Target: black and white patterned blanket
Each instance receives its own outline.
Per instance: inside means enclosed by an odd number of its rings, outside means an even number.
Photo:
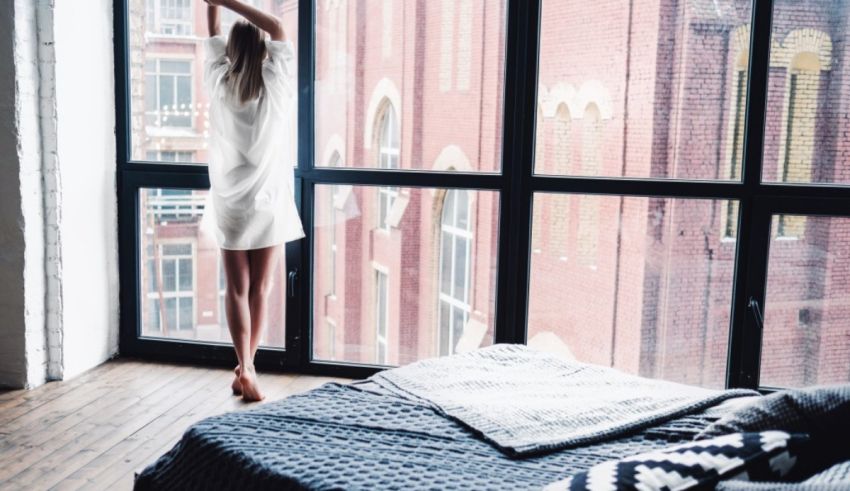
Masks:
[[[719,391],[630,375],[614,369],[572,361],[517,345],[504,344],[447,357],[430,359],[376,374],[371,380],[396,395],[430,405],[442,413],[461,422],[509,455],[522,456],[597,442],[618,437],[687,414],[696,412],[730,398],[758,395],[754,391],[740,390]]]

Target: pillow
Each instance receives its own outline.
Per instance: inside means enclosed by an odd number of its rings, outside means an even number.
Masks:
[[[846,491],[850,489],[850,461],[845,461],[837,464],[812,476],[804,481],[791,483],[783,482],[758,482],[726,481],[718,484],[717,491]]]
[[[712,489],[722,479],[750,479],[762,481],[780,480],[792,470],[800,453],[804,450],[809,439],[806,435],[774,431],[757,433],[737,433],[662,449],[596,465],[588,470],[546,486],[545,491],[566,490],[570,491],[621,490],[667,490]]]
[[[847,443],[850,439],[850,384],[823,386],[800,389],[779,391],[758,399],[753,403],[725,415],[698,434],[695,439],[710,438],[729,433],[754,432],[770,430],[808,434],[812,442],[811,449],[796,466],[794,475],[789,477],[794,480],[803,479],[837,462],[850,459],[850,447]]]

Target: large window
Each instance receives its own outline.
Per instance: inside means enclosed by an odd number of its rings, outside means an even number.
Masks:
[[[596,196],[535,193],[533,207],[554,210],[579,209],[562,220],[544,220],[544,225],[534,230],[553,236],[560,232],[554,227],[562,227],[566,242],[547,241],[531,261],[528,342],[531,346],[582,361],[612,366],[641,375],[721,388],[725,383],[734,270],[736,253],[734,243],[722,250],[717,211],[730,205],[726,201],[625,196]],[[581,232],[587,205],[601,218],[594,222],[593,234]]]
[[[253,5],[279,14],[296,49],[298,80],[297,123],[292,125],[297,155],[280,164],[296,166],[293,184],[307,237],[289,244],[275,279],[274,307],[259,364],[347,375],[366,375],[380,368],[503,342],[520,343],[639,374],[707,386],[782,387],[850,380],[847,295],[846,222],[850,217],[850,93],[845,80],[850,64],[844,45],[850,6],[838,1],[810,2],[725,0],[683,3],[544,0],[255,0]],[[116,51],[124,78],[117,81],[122,250],[122,351],[206,358],[228,358],[224,292],[215,237],[204,224],[209,101],[202,84],[204,6],[177,0],[127,0],[126,10],[116,13],[117,28],[129,30]]]
[[[313,275],[313,319],[333,320],[333,330],[319,324],[314,333],[313,356],[318,360],[331,360],[367,364],[404,364],[423,358],[486,346],[493,343],[495,323],[496,270],[498,245],[492,238],[498,235],[498,201],[495,192],[463,189],[399,187],[396,201],[397,217],[393,235],[370,226],[379,211],[370,205],[381,192],[378,186],[322,185],[316,187],[317,196],[335,195],[333,200],[317,199],[315,211]],[[336,218],[336,226],[331,229],[318,219],[328,216],[329,207]],[[327,295],[329,279],[328,270],[335,270],[335,295]],[[321,254],[330,239],[336,242],[335,255]],[[335,256],[339,258],[338,268],[333,262]]]
[[[806,223],[807,233],[797,241],[775,241],[771,243],[768,261],[767,288],[764,309],[764,346],[761,365],[761,380],[764,385],[776,387],[788,387],[847,382],[850,375],[850,300],[847,287],[849,279],[846,272],[850,264],[850,218],[842,217],[779,215],[776,222]]]

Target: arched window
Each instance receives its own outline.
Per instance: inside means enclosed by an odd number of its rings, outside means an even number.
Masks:
[[[784,139],[782,146],[778,178],[779,182],[812,182],[812,164],[815,148],[815,133],[821,65],[817,54],[810,52],[799,52],[792,58],[789,67],[786,94],[786,105],[783,131]],[[805,215],[779,215],[776,229],[778,237],[799,237],[803,235],[805,227]]]
[[[470,259],[472,242],[470,192],[466,190],[448,190],[445,195],[440,224],[439,291],[438,343],[440,356],[452,354],[462,334],[471,310],[470,299]]]
[[[384,169],[399,169],[400,144],[398,118],[392,105],[387,104],[381,115],[378,137],[378,167]],[[389,230],[388,216],[394,201],[398,195],[398,187],[379,187],[378,227],[385,230]]]
[[[580,264],[595,266],[599,236],[599,197],[591,195],[581,195],[580,202],[578,232],[578,260]],[[595,103],[589,103],[585,110],[583,121],[582,156],[582,174],[592,176],[599,175],[601,168],[601,158],[599,144],[601,136],[600,112]]]

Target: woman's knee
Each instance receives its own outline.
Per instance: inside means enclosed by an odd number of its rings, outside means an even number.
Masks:
[[[249,294],[252,299],[267,299],[271,292],[274,287],[274,281],[270,278],[267,279],[261,279],[253,281],[250,286],[250,290]]]
[[[226,289],[226,294],[232,298],[239,300],[243,300],[247,298],[249,294],[250,290],[249,282],[240,279],[238,280],[228,282]]]

